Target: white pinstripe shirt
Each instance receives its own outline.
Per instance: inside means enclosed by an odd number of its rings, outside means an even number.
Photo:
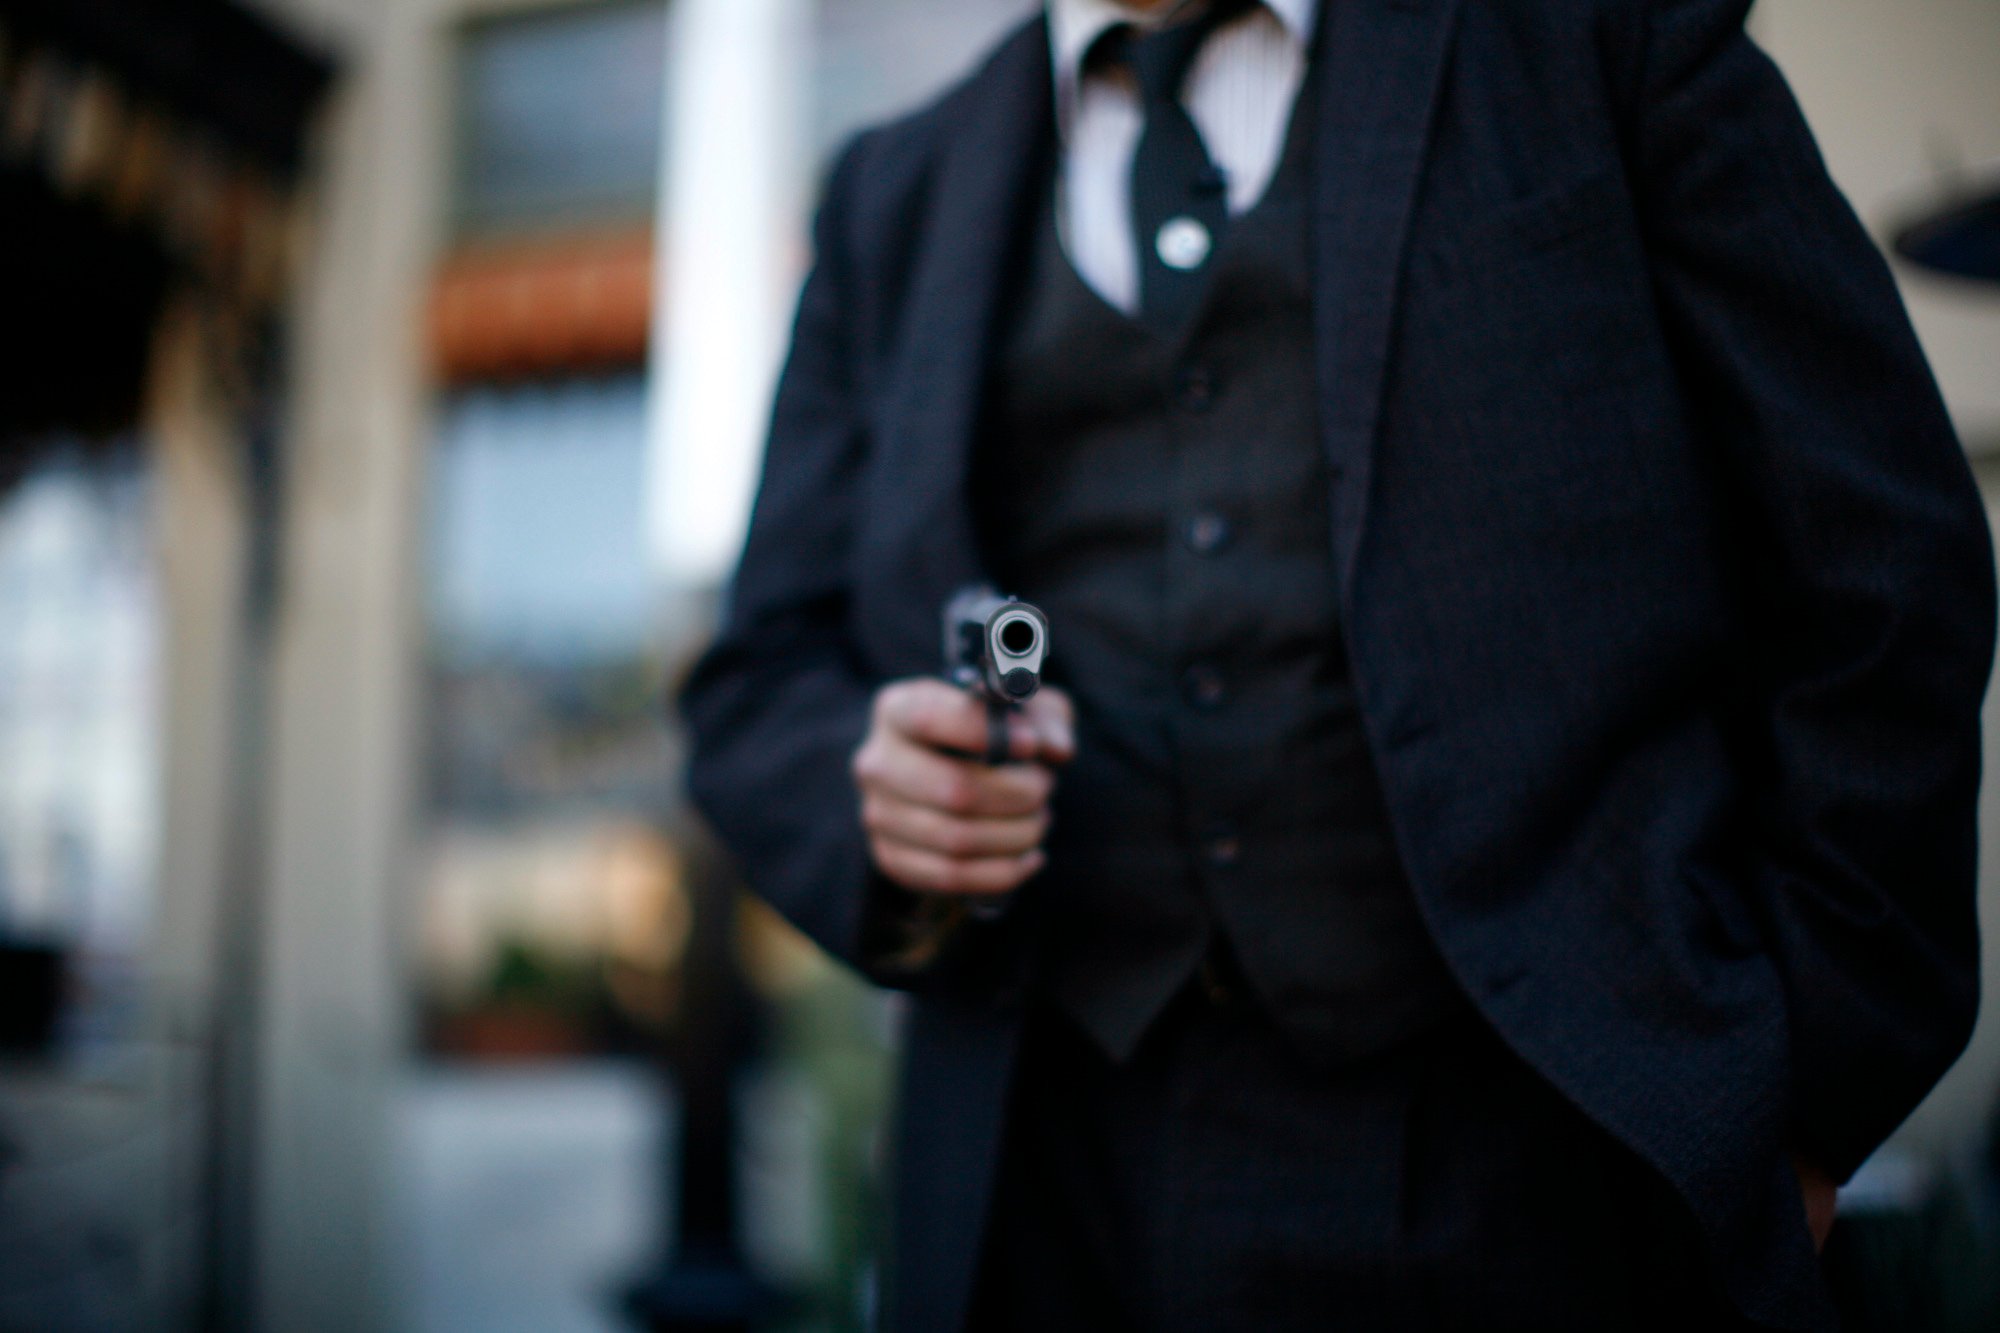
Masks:
[[[1132,13],[1111,0],[1048,0],[1058,130],[1061,137],[1058,221],[1064,247],[1080,276],[1110,304],[1131,314],[1138,305],[1138,257],[1130,223],[1130,171],[1143,120],[1139,96],[1129,71],[1119,68],[1083,71],[1083,59],[1098,36],[1114,24],[1160,22],[1186,5],[1167,5],[1151,16]],[[1183,86],[1182,100],[1227,182],[1227,207],[1232,216],[1246,212],[1262,195],[1276,169],[1292,107],[1303,79],[1318,0],[1268,0],[1217,31],[1200,50]]]

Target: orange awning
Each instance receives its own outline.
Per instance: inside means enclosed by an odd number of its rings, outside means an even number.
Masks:
[[[645,361],[652,303],[653,245],[649,230],[635,229],[614,233],[485,244],[463,250],[443,263],[434,282],[430,319],[432,357],[437,374],[447,382],[524,377],[637,366]]]

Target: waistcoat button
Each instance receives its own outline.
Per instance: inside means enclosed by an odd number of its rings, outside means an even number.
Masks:
[[[1219,707],[1226,702],[1229,693],[1227,683],[1219,670],[1208,664],[1195,664],[1187,670],[1183,681],[1186,697],[1191,704],[1200,709],[1211,710]]]
[[[1181,407],[1191,412],[1202,413],[1213,407],[1218,396],[1218,384],[1214,373],[1202,366],[1187,366],[1177,371],[1174,377],[1173,390],[1175,399]]]
[[[1195,516],[1189,523],[1187,531],[1187,544],[1194,553],[1205,556],[1218,553],[1227,545],[1234,533],[1229,521],[1214,512],[1205,512]]]

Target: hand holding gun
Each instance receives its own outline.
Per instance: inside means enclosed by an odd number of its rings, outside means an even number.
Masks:
[[[1047,619],[1038,609],[979,587],[952,597],[943,610],[943,675],[897,681],[881,688],[874,701],[868,734],[854,755],[853,768],[870,855],[879,874],[909,895],[907,962],[917,967],[967,920],[969,903],[997,904],[1041,868],[1055,774],[1074,754],[1072,707],[1062,690],[1041,684],[1050,641]]]
[[[977,586],[962,590],[947,603],[943,619],[945,678],[983,700],[987,714],[987,743],[982,759],[989,767],[1007,763],[1011,750],[1010,714],[1022,708],[1040,690],[1049,644],[1048,619],[1036,606],[999,595],[991,587]],[[976,920],[994,920],[1003,915],[1011,898],[973,903],[969,911]]]

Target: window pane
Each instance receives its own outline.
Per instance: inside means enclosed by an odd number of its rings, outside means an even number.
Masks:
[[[59,453],[0,496],[0,808],[0,964],[17,969],[30,951],[60,955],[70,983],[61,1020],[67,1038],[124,1036],[133,1016],[129,1002],[153,903],[158,806],[155,783],[157,640],[156,586],[148,475],[136,448],[107,454]]]
[[[469,29],[462,44],[459,81],[459,152],[456,217],[463,231],[486,232],[565,222],[643,218],[652,206],[659,157],[665,53],[665,6],[652,0],[631,1],[484,22]]]
[[[558,665],[619,660],[641,653],[653,637],[654,592],[648,576],[642,522],[646,411],[643,379],[634,375],[477,387],[452,395],[443,412],[432,494],[437,644],[447,659],[462,662],[518,658]]]

